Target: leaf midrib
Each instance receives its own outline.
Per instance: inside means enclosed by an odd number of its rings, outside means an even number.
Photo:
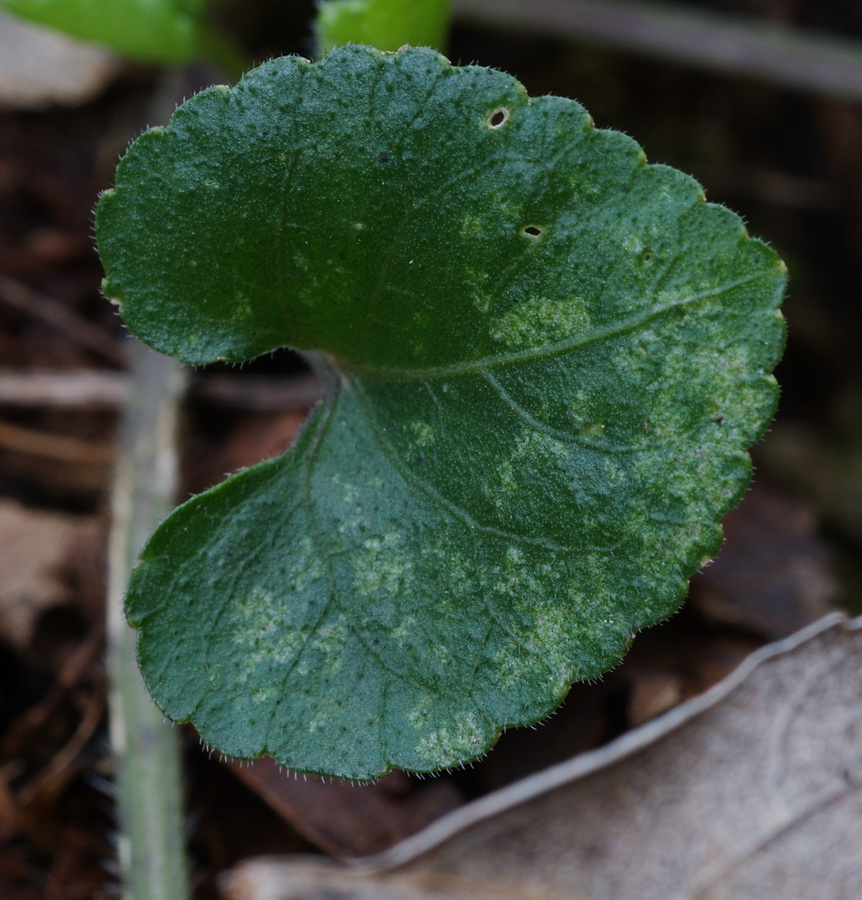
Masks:
[[[472,375],[481,376],[489,370],[547,359],[603,342],[636,330],[651,323],[662,316],[713,298],[733,289],[766,277],[766,273],[761,272],[728,282],[718,287],[697,293],[671,304],[633,316],[608,326],[585,333],[575,335],[558,342],[515,352],[502,353],[460,363],[423,369],[399,369],[353,363],[342,357],[330,356],[331,364],[343,373],[360,379],[364,377],[398,380],[430,380]]]

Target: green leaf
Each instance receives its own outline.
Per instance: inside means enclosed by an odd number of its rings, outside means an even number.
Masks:
[[[37,23],[61,30],[80,39],[104,44],[131,58],[164,63],[180,63],[201,55],[202,35],[202,16],[205,0],[0,0],[0,7]]]
[[[456,765],[486,752],[502,728],[540,720],[561,701],[573,681],[594,678],[620,660],[636,631],[671,614],[683,600],[687,579],[720,545],[718,518],[736,503],[750,479],[748,448],[762,434],[777,401],[772,371],[783,345],[784,264],[727,209],[706,203],[696,182],[669,167],[648,165],[640,148],[624,134],[598,130],[578,103],[555,97],[528,98],[517,80],[489,68],[452,66],[434,51],[406,49],[391,55],[351,45],[314,64],[295,57],[272,60],[245,76],[235,89],[211,88],[181,106],[167,127],[143,134],[119,165],[115,187],[99,203],[96,231],[107,274],[105,288],[134,332],[154,347],[193,363],[243,360],[286,344],[303,350],[328,381],[328,393],[290,452],[234,476],[176,510],[151,538],[129,588],[126,612],[138,629],[141,669],[157,703],[170,718],[193,721],[206,741],[235,757],[269,754],[294,769],[367,779],[395,766],[421,771]]]
[[[337,46],[349,43],[361,43],[373,45],[383,50],[395,50],[404,45],[444,48],[452,0],[424,0],[420,4],[413,0],[322,0],[316,22],[317,44],[323,54]]]

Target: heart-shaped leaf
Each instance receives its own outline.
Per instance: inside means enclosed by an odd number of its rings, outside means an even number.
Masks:
[[[243,472],[177,509],[151,538],[128,591],[127,616],[138,628],[141,669],[158,705],[173,719],[193,721],[205,740],[234,757],[269,755],[296,769],[367,779],[394,766],[420,771],[455,765],[484,753],[503,727],[533,722],[553,710],[574,680],[594,678],[620,660],[636,631],[674,612],[684,596],[686,580],[720,545],[718,518],[738,500],[750,477],[749,447],[762,432],[777,402],[771,371],[782,348],[784,265],[725,208],[707,204],[697,183],[671,168],[647,165],[639,146],[620,133],[597,130],[578,103],[550,96],[530,100],[516,79],[482,67],[454,67],[433,51],[409,49],[390,54],[350,45],[313,64],[297,57],[272,60],[245,76],[235,89],[211,88],[184,104],[165,129],[149,131],[132,146],[98,209],[97,228],[109,296],[116,299],[131,329],[154,347],[193,363],[249,358],[286,344],[303,350],[328,381],[328,394],[289,453]]]

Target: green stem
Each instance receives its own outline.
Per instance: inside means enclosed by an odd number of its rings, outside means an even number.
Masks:
[[[175,435],[184,375],[178,364],[134,341],[131,354],[131,392],[124,414],[112,502],[113,518],[109,549],[108,664],[110,680],[110,732],[116,761],[120,861],[124,882],[124,897],[139,900],[183,900],[189,896],[185,854],[179,731],[167,723],[147,692],[138,669],[135,652],[136,636],[122,615],[122,601],[128,578],[144,540],[172,506],[176,487]]]

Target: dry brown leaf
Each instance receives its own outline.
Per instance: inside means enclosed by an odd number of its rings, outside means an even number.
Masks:
[[[711,621],[742,628],[771,640],[783,638],[815,621],[835,608],[840,596],[840,588],[833,574],[827,546],[818,534],[818,523],[813,507],[759,481],[749,493],[743,503],[723,520],[725,542],[717,559],[693,579],[690,602]]]
[[[378,852],[417,832],[462,804],[461,794],[452,782],[441,780],[426,782],[421,790],[402,772],[393,772],[373,784],[356,785],[337,779],[328,779],[317,776],[290,775],[270,758],[263,758],[250,764],[228,759],[224,764],[277,813],[313,844],[334,856],[343,857]]]
[[[119,70],[118,59],[103,49],[73,40],[48,29],[31,25],[3,12],[0,16],[0,105],[11,108],[42,109],[56,103],[71,105],[87,101],[102,91]]]
[[[91,519],[30,509],[12,500],[0,500],[0,636],[9,644],[19,650],[28,646],[35,621],[46,608],[68,602],[68,590],[61,576],[84,522]]]
[[[225,880],[226,895],[233,900],[473,900],[484,897],[517,900],[809,900],[821,897],[852,900],[862,895],[862,842],[858,839],[862,811],[862,689],[862,618],[851,622],[837,614],[752,655],[738,670],[710,691],[604,747],[526,779],[459,810],[384,854],[348,866],[303,858],[250,861]]]

